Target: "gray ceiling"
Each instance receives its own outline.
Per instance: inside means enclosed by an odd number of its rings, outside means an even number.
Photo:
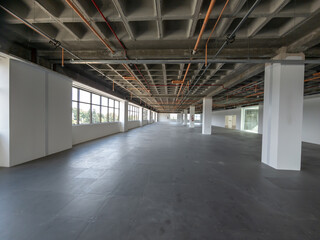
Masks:
[[[204,59],[204,45],[217,18],[226,0],[217,0],[199,46],[199,50],[195,55],[191,54],[208,8],[210,0],[96,0],[96,2],[127,49],[127,56],[131,59],[191,59]],[[177,112],[193,104],[199,104],[204,96],[213,96],[216,108],[231,107],[261,100],[264,95],[255,96],[241,95],[226,98],[229,92],[242,86],[263,80],[264,64],[220,63],[213,64],[194,87],[193,85],[204,65],[200,63],[191,65],[186,79],[193,86],[182,93],[188,96],[183,104],[177,104],[176,100],[180,85],[172,85],[171,80],[182,79],[188,64],[136,64],[141,73],[134,67],[129,66],[138,81],[130,81],[123,79],[129,74],[122,64],[99,64],[93,65],[105,75],[104,77],[86,65],[77,66],[70,64],[65,65],[71,71],[85,72],[87,78],[103,80],[110,89],[114,80],[123,95],[126,92],[136,100],[145,102],[148,106],[163,112]],[[317,58],[320,53],[320,0],[262,0],[236,35],[236,40],[222,51],[218,58],[239,59],[269,59],[277,55],[284,46],[287,52],[304,52],[307,60]],[[97,31],[115,51],[114,55],[106,48],[64,0],[8,0],[1,3],[7,8],[57,40],[82,59],[94,60],[99,59],[124,59],[121,47],[90,0],[72,0]],[[1,50],[27,58],[31,55],[23,55],[23,49],[37,49],[38,64],[61,65],[61,50],[50,45],[47,40],[27,27],[18,20],[3,11],[1,11],[1,35]],[[208,57],[212,57],[220,47],[228,34],[234,29],[255,1],[251,0],[230,0],[209,44]],[[307,64],[305,78],[320,70],[318,64]],[[311,93],[320,91],[317,82]],[[263,89],[263,81],[260,81],[259,90]],[[315,83],[308,83],[308,90]],[[66,60],[74,58],[66,54]],[[143,87],[151,91],[146,92]],[[252,90],[256,93],[257,87]],[[249,95],[254,94],[248,91]]]

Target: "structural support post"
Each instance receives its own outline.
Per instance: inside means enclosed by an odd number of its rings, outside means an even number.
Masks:
[[[211,129],[212,115],[212,98],[210,97],[208,98],[203,98],[203,103],[202,120],[202,134],[204,134],[211,135],[212,131]]]
[[[147,116],[148,124],[152,123],[151,122],[151,116],[150,112],[151,112],[148,108],[147,111]]]
[[[195,116],[194,117],[195,113],[195,106],[190,106],[190,119],[189,119],[190,121],[189,126],[190,128],[194,128],[195,124],[195,118],[194,120]]]
[[[121,128],[121,132],[127,132],[128,130],[128,101],[124,100],[126,101],[121,101],[120,104],[120,116]]]
[[[183,125],[185,125],[186,127],[187,123],[187,117],[188,111],[186,108],[184,111],[184,120]]]
[[[291,65],[277,63],[265,65],[265,84],[263,116],[263,126],[262,157],[262,162],[276,169],[289,170],[300,170],[301,164],[301,144],[303,109],[304,72],[304,64]],[[286,55],[281,57],[282,59],[295,60],[304,60],[304,54]]]
[[[183,117],[182,113],[178,113],[177,116],[177,123],[183,123]]]
[[[143,107],[140,107],[139,110],[139,115],[140,127],[144,126],[143,125]]]

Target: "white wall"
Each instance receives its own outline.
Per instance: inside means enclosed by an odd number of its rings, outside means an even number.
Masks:
[[[302,136],[302,141],[316,144],[320,144],[320,98],[318,95],[317,97],[305,98],[303,108],[303,117]]]
[[[143,122],[143,126],[148,124],[149,123],[148,120],[143,120],[142,124]]]
[[[8,64],[4,67],[8,70],[3,70],[3,63],[1,69],[3,77],[7,71],[7,81],[1,81],[1,85],[9,84],[9,88],[6,89],[6,94],[1,94],[1,98],[6,98],[9,94],[9,101],[1,101],[4,111],[10,111],[3,115],[0,121],[0,126],[9,125],[0,132],[2,137],[9,132],[9,138],[1,139],[0,150],[1,157],[0,166],[12,166],[43,157],[49,154],[64,150],[72,147],[71,122],[71,79],[34,64],[21,61],[5,56]],[[3,151],[2,146],[6,146],[6,156],[2,159]]]
[[[46,150],[46,90],[46,72],[34,65],[30,65],[16,60],[10,60],[10,166],[19,164],[45,156]]]
[[[320,96],[316,95],[318,96],[308,97],[304,98],[303,109],[302,135],[302,141],[305,142],[317,144],[320,144]],[[213,111],[213,115],[212,124],[214,126],[225,127],[224,123],[226,115],[237,115],[237,128],[235,129],[241,130],[241,110],[239,107],[238,109],[234,109],[217,111]],[[259,105],[259,128],[258,133],[262,134],[263,124],[263,105]]]
[[[225,127],[225,116],[228,115],[236,115],[236,129],[239,130],[241,129],[241,108],[235,108],[237,109],[221,110],[217,111],[213,111],[212,116],[212,125],[215,126],[221,127]]]
[[[72,126],[72,141],[73,145],[77,144],[91,140],[118,133],[121,131],[121,126],[120,122],[116,122],[114,123],[108,123],[94,124],[76,125]]]
[[[9,116],[9,59],[0,57],[0,107],[1,111],[0,118],[0,166],[9,167],[10,147]]]
[[[47,109],[48,113],[47,119],[48,123],[48,128],[47,133],[48,139],[47,154],[52,154],[72,147],[72,137],[70,137],[72,134],[72,125],[70,124],[72,121],[71,109],[72,93],[71,91],[72,87],[72,81],[66,81],[65,77],[59,74],[52,72],[48,72],[48,103]]]
[[[158,114],[159,120],[157,121],[162,122],[176,122],[176,120],[174,120],[170,119],[170,114],[168,113],[160,113]]]
[[[137,121],[128,121],[128,130],[135,128],[140,127],[140,121],[139,120]]]

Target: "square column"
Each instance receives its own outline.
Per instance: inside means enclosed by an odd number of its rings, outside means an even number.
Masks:
[[[187,126],[185,125],[187,125],[187,118],[188,110],[184,110],[184,118],[183,125]]]
[[[150,110],[148,110],[149,122],[150,125],[152,122],[152,111]]]
[[[151,122],[150,115],[150,111],[151,110],[147,109],[147,117],[148,123],[146,124],[150,124]]]
[[[276,169],[289,170],[300,170],[301,164],[301,143],[303,110],[304,76],[304,64],[291,65],[276,63],[266,65],[265,70],[265,84],[263,116],[263,129],[262,152],[262,162]],[[283,59],[304,60],[303,54],[299,55],[291,56],[286,55]]]
[[[203,109],[201,119],[202,117],[202,134],[204,134],[211,135],[212,131],[211,129],[212,115],[212,97],[208,97],[210,98],[203,98]]]
[[[190,121],[189,126],[190,128],[194,128],[195,118],[194,120],[195,116],[194,117],[195,113],[195,106],[190,106]]]
[[[182,123],[183,121],[183,117],[182,113],[178,113],[177,116],[177,123]]]
[[[140,107],[139,110],[139,115],[140,127],[144,126],[143,125],[143,107]]]
[[[127,132],[128,130],[128,101],[124,100],[126,101],[121,101],[120,104],[120,116],[121,128],[121,132]]]

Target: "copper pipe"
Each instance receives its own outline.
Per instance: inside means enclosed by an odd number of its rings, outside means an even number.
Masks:
[[[61,49],[62,53],[61,51],[62,57],[62,63],[61,64],[63,68],[64,66],[64,49],[62,47]]]
[[[114,51],[109,45],[100,35],[92,26],[88,21],[78,9],[70,0],[66,0],[66,1],[68,4],[78,15],[86,24],[92,31],[101,41],[111,52],[113,55],[114,53]]]
[[[193,54],[195,54],[196,51],[201,38],[205,29],[207,23],[209,19],[213,8],[216,1],[217,0],[211,0],[204,22],[203,22],[201,30],[199,34],[195,45],[193,50]],[[183,82],[180,87],[177,95],[177,99],[179,96],[184,83],[190,67],[191,63],[189,63],[183,79]]]
[[[320,78],[320,76],[317,76],[317,77],[306,79],[303,81],[306,82],[313,81]]]
[[[221,17],[225,9],[229,2],[229,0],[227,0],[217,20],[216,21],[216,22],[207,40],[205,47],[205,66],[207,66],[207,47],[210,40],[211,36],[216,28],[217,25],[220,20]]]
[[[207,23],[210,17],[210,15],[215,4],[216,0],[211,0],[208,10],[203,23],[202,27],[198,36],[197,41],[195,45],[193,50],[193,54],[195,54],[204,31]]]

